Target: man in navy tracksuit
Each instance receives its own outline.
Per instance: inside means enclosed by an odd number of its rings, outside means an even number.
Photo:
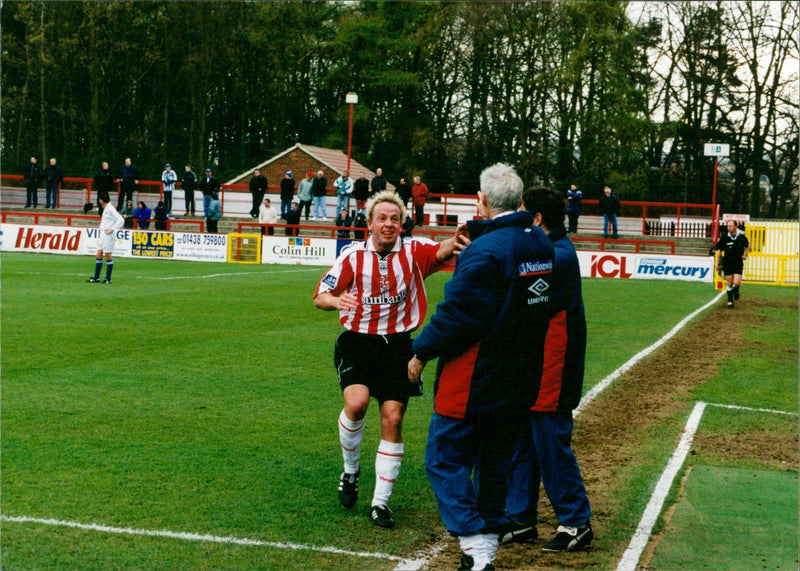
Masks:
[[[409,380],[418,381],[425,362],[439,356],[432,417],[426,451],[426,467],[446,529],[461,540],[462,569],[491,569],[504,519],[507,469],[514,451],[515,435],[537,393],[544,362],[543,346],[549,320],[553,254],[553,247],[542,229],[530,226],[534,217],[528,212],[517,210],[521,202],[523,182],[511,166],[498,164],[483,170],[480,178],[479,207],[486,220],[468,222],[471,244],[460,253],[454,274],[445,287],[445,298],[413,345],[415,356],[409,363]],[[474,485],[470,476],[475,465],[481,465]],[[498,474],[504,477],[483,478],[483,474]]]
[[[534,224],[544,229],[554,246],[555,262],[551,300],[553,312],[545,342],[545,356],[541,385],[524,427],[510,477],[510,488],[506,506],[509,519],[517,525],[510,525],[500,539],[501,543],[532,541],[538,537],[536,530],[540,478],[560,525],[555,537],[543,545],[543,550],[552,552],[571,551],[587,546],[593,538],[590,522],[591,509],[580,471],[571,444],[574,410],[580,402],[583,382],[587,333],[584,306],[582,301],[580,268],[576,252],[564,226],[564,196],[550,187],[528,189],[523,196],[525,208],[534,215]]]

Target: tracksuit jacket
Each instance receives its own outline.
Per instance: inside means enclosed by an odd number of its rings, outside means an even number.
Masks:
[[[554,247],[555,265],[551,303],[553,312],[545,339],[543,368],[541,382],[535,401],[530,410],[534,412],[557,412],[571,417],[571,412],[580,402],[584,375],[587,332],[584,306],[582,300],[580,266],[574,246],[567,236],[566,229],[563,225],[547,234]]]
[[[552,311],[554,251],[551,242],[541,229],[533,226],[531,212],[518,211],[488,220],[470,221],[468,227],[472,242],[458,257],[454,275],[445,286],[445,298],[413,344],[414,353],[424,361],[439,357],[436,382],[434,388],[434,409],[439,415],[459,419],[476,414],[526,411],[533,405],[538,391],[545,361],[543,347]]]

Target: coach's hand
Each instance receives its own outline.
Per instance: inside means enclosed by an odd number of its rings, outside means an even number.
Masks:
[[[415,356],[408,362],[408,377],[410,382],[418,385],[422,383],[422,372],[424,368],[426,363]]]

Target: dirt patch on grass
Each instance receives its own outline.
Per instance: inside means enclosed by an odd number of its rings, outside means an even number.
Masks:
[[[616,470],[632,460],[631,452],[642,445],[648,428],[686,409],[691,390],[715,375],[717,363],[731,356],[743,340],[743,327],[725,327],[734,315],[737,321],[746,322],[755,315],[751,307],[787,306],[754,300],[749,305],[739,304],[733,312],[724,307],[724,298],[717,307],[705,313],[653,355],[634,367],[586,408],[576,419],[573,443],[592,506],[592,523],[595,539],[587,552],[552,554],[541,552],[541,545],[555,534],[558,523],[542,490],[539,506],[539,531],[542,537],[534,544],[501,546],[495,560],[497,569],[580,569],[604,567],[616,564],[627,546],[627,540],[609,540],[608,527],[621,510],[619,492],[626,484],[615,485]],[[730,438],[728,442],[707,442],[717,450],[723,447],[738,457],[770,463],[789,462],[798,465],[798,438],[796,434],[778,437],[772,432],[751,431]],[[457,569],[460,561],[458,542],[453,540],[426,568],[432,571]]]

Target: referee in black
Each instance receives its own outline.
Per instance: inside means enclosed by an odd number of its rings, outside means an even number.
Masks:
[[[722,235],[715,246],[710,250],[719,250],[722,257],[716,269],[723,271],[727,284],[726,290],[728,299],[727,308],[733,309],[735,300],[739,299],[739,291],[742,279],[744,261],[746,260],[750,250],[749,242],[744,231],[740,229],[737,222],[730,219],[727,223],[727,233]]]

